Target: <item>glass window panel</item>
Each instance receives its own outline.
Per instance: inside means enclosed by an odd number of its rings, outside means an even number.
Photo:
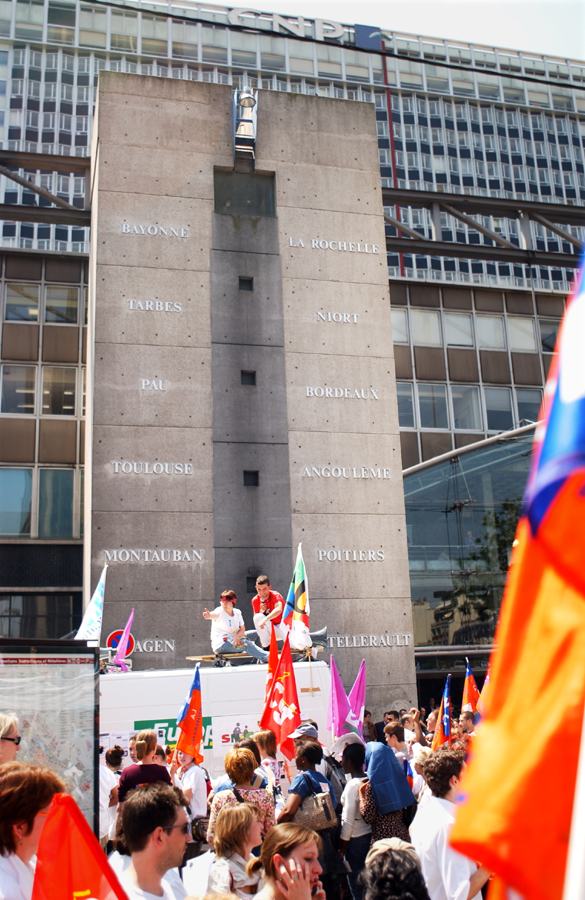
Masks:
[[[554,352],[558,333],[560,326],[560,320],[546,320],[540,319],[539,321],[542,350],[546,352]]]
[[[77,324],[78,295],[79,291],[77,287],[46,287],[45,316],[45,322],[58,322],[72,324]]]
[[[422,429],[430,429],[439,428],[444,429],[448,428],[448,415],[447,410],[446,385],[419,384],[418,387],[420,422]]]
[[[513,421],[510,392],[508,388],[484,388],[484,392],[486,407],[488,430],[493,431],[504,431],[513,427]]]
[[[30,532],[32,469],[0,468],[0,534],[4,536],[28,536]]]
[[[503,318],[496,316],[476,316],[476,328],[479,348],[498,349],[505,349],[505,342]]]
[[[75,411],[76,370],[72,368],[60,367],[44,367],[43,374],[42,415],[74,415]]]
[[[222,28],[215,28],[206,26],[202,26],[202,57],[204,61],[227,64],[227,31]]]
[[[278,71],[284,71],[286,67],[285,52],[285,42],[283,38],[264,36],[260,36],[261,65],[262,69],[266,69]]]
[[[461,314],[445,313],[445,326],[446,344],[456,346],[473,346],[473,337],[471,315]]]
[[[397,393],[398,403],[399,423],[400,427],[409,428],[415,427],[413,396],[413,386],[409,383],[397,383]]]
[[[234,65],[243,66],[241,67],[257,69],[257,35],[251,34],[232,32],[231,37],[232,61]]]
[[[542,399],[542,391],[533,389],[517,389],[516,394],[518,413],[518,419],[521,424],[528,422],[538,422],[539,416]]]
[[[312,43],[303,43],[289,39],[288,40],[290,67],[290,72],[314,75],[314,49]]]
[[[403,309],[392,309],[391,313],[392,321],[393,343],[407,343],[408,341],[407,311]]]
[[[71,538],[73,525],[73,485],[74,469],[39,469],[39,506],[38,533],[40,538]]]
[[[35,284],[23,284],[13,283],[6,286],[6,302],[5,317],[8,320],[27,321],[38,321],[39,285]]]
[[[2,413],[23,414],[35,414],[35,379],[36,369],[32,366],[25,366],[3,365],[2,370],[2,395],[0,408]]]
[[[433,311],[411,310],[412,320],[413,344],[439,346],[441,345],[441,333],[440,328],[439,313]]]
[[[453,417],[455,429],[472,430],[482,430],[483,426],[479,398],[479,389],[474,386],[452,385],[451,389],[453,406]]]
[[[534,321],[529,318],[524,318],[508,317],[508,323],[510,346],[511,350],[518,351],[536,351],[536,343],[534,329]]]

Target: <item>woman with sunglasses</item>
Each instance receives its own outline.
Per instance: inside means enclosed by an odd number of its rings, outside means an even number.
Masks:
[[[16,716],[0,713],[0,765],[14,760],[19,749],[21,738],[18,732],[18,720]]]
[[[10,762],[0,766],[0,808],[2,812],[0,818],[0,900],[30,900],[32,894],[37,851],[41,833],[45,823],[53,795],[66,789],[63,783],[50,769],[17,762]]]

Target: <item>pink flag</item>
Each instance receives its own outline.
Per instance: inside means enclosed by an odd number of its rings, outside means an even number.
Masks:
[[[349,703],[351,707],[351,717],[348,724],[355,728],[359,736],[362,737],[362,726],[365,708],[366,686],[366,665],[365,660],[362,660],[359,671],[354,684],[349,695]]]
[[[121,666],[122,671],[129,671],[125,661],[129,640],[131,627],[134,615],[134,609],[133,607],[131,613],[122,635],[118,644],[116,656],[113,660],[113,664]]]
[[[352,710],[340,677],[339,673],[332,654],[330,659],[331,687],[328,710],[327,725],[332,734],[334,740],[341,736],[354,730],[346,721],[351,714]]]

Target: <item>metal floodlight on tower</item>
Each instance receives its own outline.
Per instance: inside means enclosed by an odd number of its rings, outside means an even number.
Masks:
[[[233,96],[234,138],[234,170],[253,172],[255,167],[255,151],[257,116],[257,93],[246,87],[242,90],[235,90]]]

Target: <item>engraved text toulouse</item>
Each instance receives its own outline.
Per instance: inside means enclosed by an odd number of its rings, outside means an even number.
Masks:
[[[114,474],[122,473],[125,474],[152,474],[156,475],[163,474],[169,475],[178,474],[193,475],[193,463],[167,463],[158,462],[152,463],[146,462],[116,461],[111,461],[114,468]]]

